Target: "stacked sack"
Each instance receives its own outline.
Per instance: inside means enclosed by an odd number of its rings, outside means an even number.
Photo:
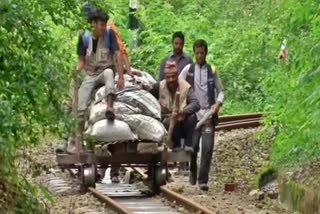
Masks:
[[[147,72],[139,71],[143,75],[134,77],[124,74],[125,83],[125,87],[123,90],[116,92],[114,107],[116,118],[114,121],[107,120],[105,116],[106,109],[105,92],[104,86],[97,90],[89,108],[89,118],[87,122],[88,126],[86,134],[95,139],[96,142],[103,143],[110,143],[130,141],[134,141],[153,142],[157,143],[162,142],[164,137],[166,134],[166,130],[160,121],[161,112],[159,103],[157,99],[147,91],[139,88],[137,83],[141,82],[147,87],[151,87],[156,81]],[[115,77],[115,82],[117,81],[118,77]]]

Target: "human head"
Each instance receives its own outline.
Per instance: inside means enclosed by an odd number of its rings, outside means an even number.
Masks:
[[[180,31],[176,32],[175,32],[172,37],[172,44],[173,52],[177,55],[181,55],[183,53],[184,39],[184,34]]]
[[[164,73],[164,77],[166,81],[167,86],[169,90],[169,91],[173,92],[176,91],[176,90],[178,86],[178,73],[176,63],[173,61],[167,61],[165,67]]]
[[[196,61],[196,63],[200,65],[204,65],[206,62],[206,57],[208,49],[207,42],[205,40],[201,39],[194,41],[193,50],[195,55]]]
[[[108,20],[109,18],[108,14],[101,9],[99,8],[95,8],[89,13],[88,18],[88,22],[91,24],[93,35],[98,36],[102,36],[106,29]]]

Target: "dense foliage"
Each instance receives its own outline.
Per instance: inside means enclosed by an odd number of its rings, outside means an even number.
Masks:
[[[61,103],[66,89],[70,63],[74,60],[72,56],[74,52],[70,52],[73,48],[72,28],[75,24],[74,17],[75,13],[66,14],[64,9],[71,5],[70,1],[55,1],[54,11],[46,1],[5,0],[0,2],[0,116],[1,120],[0,129],[0,212],[15,213],[40,213],[36,205],[37,194],[38,190],[31,185],[22,177],[18,177],[14,164],[15,154],[15,149],[37,143],[41,134],[49,131],[60,132],[63,126],[61,122],[63,118],[61,111]],[[76,8],[75,4],[70,8]]]
[[[216,64],[218,72],[224,83],[226,91],[226,99],[222,110],[226,113],[263,110],[269,113],[265,119],[266,127],[276,127],[276,132],[273,147],[273,160],[277,163],[283,163],[316,157],[320,155],[320,131],[320,95],[319,38],[320,6],[316,0],[299,1],[295,0],[258,0],[254,1],[238,0],[176,0],[158,1],[139,0],[137,14],[140,23],[139,34],[139,48],[129,49],[130,59],[132,64],[151,73],[156,77],[161,59],[171,48],[171,36],[174,31],[182,30],[186,36],[185,51],[192,56],[192,43],[199,38],[207,39],[209,46],[208,62]],[[0,182],[0,211],[9,209],[11,213],[23,213],[23,209],[40,213],[35,203],[38,190],[32,186],[24,179],[18,176],[14,168],[15,150],[26,145],[36,144],[40,135],[46,132],[62,133],[64,116],[61,111],[62,102],[67,91],[69,71],[76,59],[75,48],[77,30],[86,24],[81,12],[82,0],[57,0],[53,1],[39,0],[0,0],[0,7]],[[128,0],[113,1],[109,0],[91,0],[110,12],[112,21],[116,23],[125,42],[129,45],[132,32],[126,28],[128,20]],[[288,58],[283,62],[279,62],[277,55],[283,37],[288,38]]]
[[[270,126],[273,120],[277,129],[277,134],[275,137],[273,147],[273,160],[278,164],[282,163],[295,162],[319,157],[320,153],[320,134],[319,130],[320,126],[320,60],[320,33],[319,29],[320,19],[320,7],[317,1],[310,0],[302,2],[291,0],[276,4],[281,10],[272,11],[275,17],[279,17],[274,22],[281,27],[284,34],[288,38],[289,44],[288,52],[289,56],[285,63],[272,68],[264,80],[264,89],[267,99],[266,111],[271,112],[265,122]]]
[[[278,164],[318,157],[320,153],[320,131],[320,95],[319,80],[320,76],[319,57],[319,41],[320,7],[316,0],[309,0],[301,2],[295,0],[283,1],[272,0],[250,1],[209,1],[205,0],[191,1],[184,0],[152,1],[139,0],[138,15],[141,22],[141,27],[139,32],[140,44],[139,48],[131,50],[131,62],[157,75],[160,60],[171,48],[171,36],[174,31],[182,30],[186,36],[185,51],[192,55],[192,42],[199,38],[207,39],[209,46],[208,62],[216,64],[218,68],[218,72],[224,83],[226,91],[226,97],[222,112],[228,113],[263,110],[269,114],[265,119],[266,131],[271,127],[276,129],[273,147],[273,161]],[[288,58],[282,62],[277,58],[281,42],[285,37],[288,41]],[[126,1],[120,1],[119,5],[125,7]]]

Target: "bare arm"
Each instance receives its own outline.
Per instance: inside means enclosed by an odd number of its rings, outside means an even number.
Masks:
[[[113,30],[111,28],[110,31],[111,46],[110,48],[112,52],[113,52],[116,59],[116,68],[118,72],[118,76],[119,76],[117,83],[117,88],[121,90],[124,86],[124,82],[123,61],[121,51],[118,44],[117,39]]]
[[[128,57],[128,55],[126,54],[122,54],[122,58],[123,62],[122,60],[124,66],[125,66],[126,69],[128,74],[132,74],[131,67]]]
[[[124,87],[124,83],[123,68],[123,63],[121,54],[119,50],[116,50],[115,53],[117,63],[116,64],[119,77],[117,84],[117,86],[120,90],[121,89]]]

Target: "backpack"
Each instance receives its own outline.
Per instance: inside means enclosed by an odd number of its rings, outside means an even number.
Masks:
[[[110,49],[111,47],[111,43],[110,28],[111,27],[107,26],[106,31],[104,33],[103,37],[105,45],[106,48]],[[91,36],[91,32],[87,30],[86,29],[82,37],[84,46],[86,48],[90,47],[89,46],[89,44]]]

